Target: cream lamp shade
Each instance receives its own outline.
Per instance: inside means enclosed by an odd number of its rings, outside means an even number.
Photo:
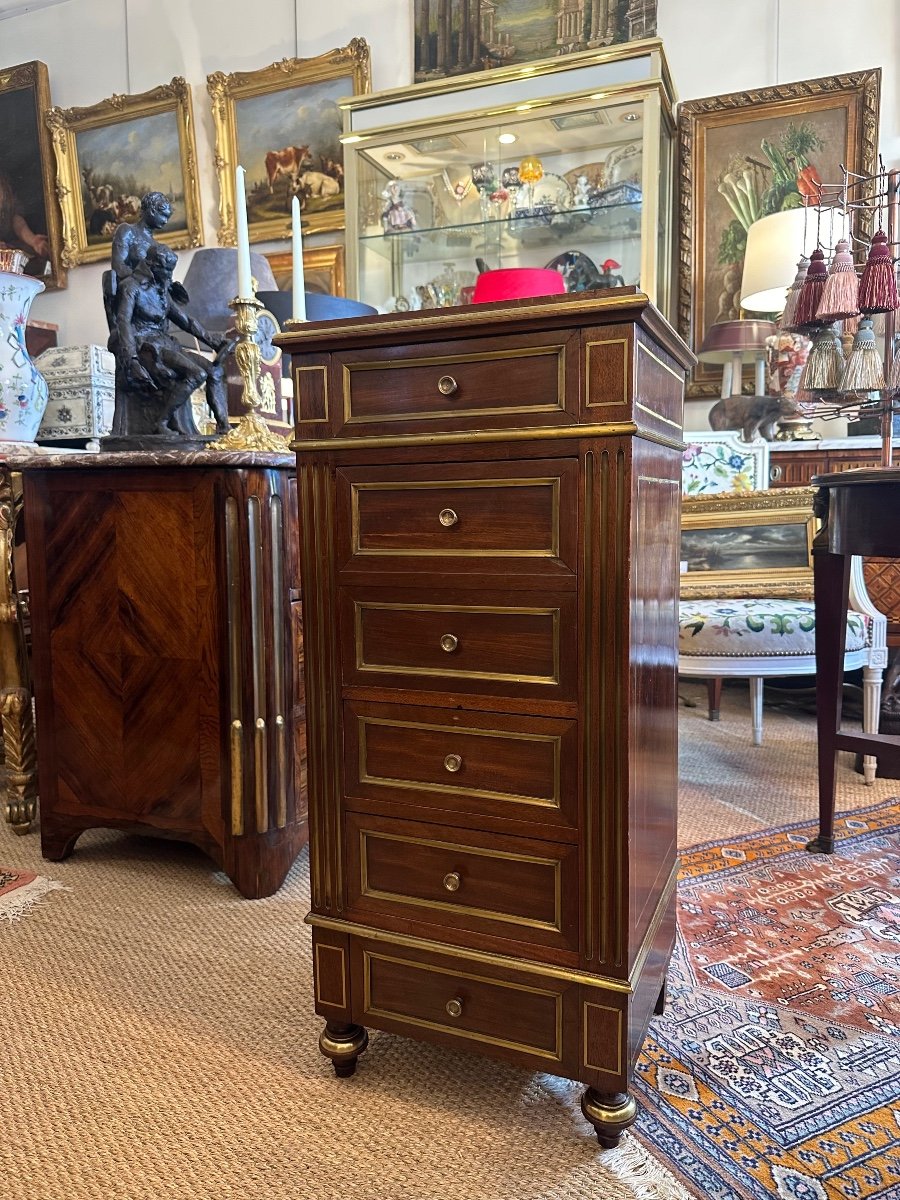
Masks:
[[[784,309],[787,291],[795,277],[799,258],[810,255],[816,247],[831,248],[840,238],[849,237],[849,215],[837,208],[799,208],[782,211],[765,217],[749,225],[740,294],[740,308],[752,312],[779,313]]]

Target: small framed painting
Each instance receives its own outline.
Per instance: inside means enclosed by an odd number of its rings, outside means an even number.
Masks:
[[[341,296],[345,295],[345,252],[342,244],[303,248],[304,283],[306,292]],[[272,269],[278,289],[282,291],[292,291],[292,256],[290,252],[274,252],[265,255]]]
[[[47,68],[43,62],[32,61],[0,70],[0,247],[22,251],[27,257],[24,273],[40,278],[49,287],[65,287],[66,278],[61,259],[61,221],[55,186],[55,171],[50,133],[43,118],[51,103]]]
[[[798,599],[812,598],[812,543],[817,525],[812,506],[815,492],[813,488],[785,488],[759,492],[723,494],[682,499],[681,566],[681,598],[690,599],[753,597],[770,598],[789,596]]]
[[[138,95],[115,95],[92,106],[66,109],[52,108],[46,113],[56,158],[57,186],[63,217],[63,266],[69,266],[109,259],[113,232],[122,221],[133,222],[139,217],[141,196],[154,191],[164,192],[171,204],[171,217],[157,238],[173,249],[202,246],[202,226],[190,86],[179,76],[168,83]]]
[[[339,99],[370,91],[369,45],[358,37],[344,47],[310,59],[286,59],[257,71],[209,75],[207,81],[216,132],[216,158],[219,186],[219,244],[235,245],[235,167],[245,167],[249,234],[252,242],[289,236],[292,198],[299,197],[304,232],[334,231],[345,228],[342,127]]]

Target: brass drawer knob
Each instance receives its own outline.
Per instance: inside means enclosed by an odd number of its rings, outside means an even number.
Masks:
[[[450,892],[455,892],[459,890],[461,883],[461,876],[456,872],[450,872],[443,879],[443,885],[446,890]]]
[[[449,528],[455,525],[459,519],[457,513],[453,510],[449,508],[444,508],[439,514],[439,520],[442,526]]]
[[[451,375],[444,375],[438,381],[438,389],[441,394],[445,396],[450,396],[457,392],[458,388],[458,383]]]
[[[444,760],[444,764],[445,768],[448,772],[455,773],[459,771],[462,765],[462,759],[460,755],[456,754],[448,754]]]
[[[455,635],[449,634],[444,634],[440,640],[440,645],[443,650],[448,653],[451,653],[457,649],[458,645],[458,639]]]
[[[453,998],[446,1003],[446,1010],[449,1016],[456,1018],[460,1017],[462,1015],[463,1005],[462,1000],[458,998]]]

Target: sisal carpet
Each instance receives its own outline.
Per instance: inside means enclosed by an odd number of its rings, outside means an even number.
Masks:
[[[305,854],[278,895],[264,901],[243,901],[198,851],[176,844],[97,831],[83,835],[71,859],[53,866],[52,875],[71,890],[52,893],[22,921],[0,926],[0,1182],[9,1196],[43,1200],[549,1200],[680,1200],[695,1193],[667,1177],[630,1134],[618,1151],[602,1153],[578,1110],[579,1086],[472,1056],[376,1033],[354,1079],[338,1082],[315,1045],[321,1023],[312,1011]],[[751,747],[746,687],[725,690],[722,723],[708,724],[701,709],[682,709],[682,843],[706,842],[808,818],[815,810],[814,733],[811,718],[767,710],[764,747]],[[22,871],[45,871],[36,835],[19,838],[0,823],[0,860]],[[876,803],[898,791],[898,783],[880,782],[869,789],[847,768],[841,772],[841,809]],[[683,685],[682,694],[702,699],[701,686]]]

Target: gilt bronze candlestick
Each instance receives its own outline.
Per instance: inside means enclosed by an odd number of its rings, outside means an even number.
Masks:
[[[259,313],[265,307],[256,297],[256,280],[253,285],[254,295],[249,298],[237,297],[229,303],[235,314],[235,322],[238,338],[234,353],[243,384],[242,400],[246,411],[236,426],[227,434],[215,442],[213,448],[224,450],[246,450],[287,452],[290,446],[289,439],[272,431],[260,414],[262,403],[260,392],[260,349],[256,339]]]

